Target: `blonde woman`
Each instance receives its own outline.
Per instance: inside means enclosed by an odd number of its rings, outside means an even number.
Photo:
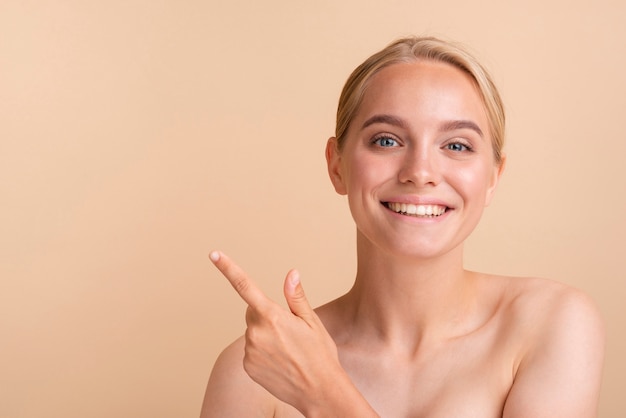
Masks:
[[[212,251],[210,258],[248,305],[246,334],[222,352],[208,382],[202,417],[534,417],[592,417],[596,415],[604,348],[603,324],[595,307],[586,295],[562,284],[538,278],[513,278],[469,271],[463,268],[463,245],[492,198],[504,167],[503,147],[505,118],[501,99],[488,73],[474,58],[457,45],[432,38],[406,38],[397,41],[366,60],[350,75],[339,100],[336,135],[328,140],[326,154],[330,179],[337,193],[346,195],[357,230],[357,270],[354,285],[348,293],[314,310],[308,304],[297,271],[288,272],[283,288],[290,312],[266,298],[247,275],[222,252]]]

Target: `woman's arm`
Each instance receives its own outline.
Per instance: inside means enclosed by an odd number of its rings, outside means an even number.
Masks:
[[[561,291],[547,303],[530,307],[541,313],[542,319],[536,323],[537,332],[528,351],[522,359],[504,409],[503,417],[509,418],[535,417],[533,418],[552,417],[585,418],[596,417],[604,356],[604,328],[600,315],[591,300],[581,292],[570,288]]]
[[[377,415],[353,384],[349,377],[340,364],[335,343],[308,302],[296,271],[290,271],[285,279],[284,292],[290,311],[286,310],[266,297],[237,265],[222,253],[212,252],[210,258],[248,305],[246,320],[248,326],[245,336],[243,367],[248,376],[277,398],[293,406],[307,417],[376,417]],[[228,373],[219,370],[232,368],[232,358],[228,357],[222,363],[219,359],[214,372],[216,381],[228,380]],[[207,393],[224,389],[213,389],[218,385],[210,383]],[[229,392],[236,392],[237,381],[230,384]],[[213,394],[206,398],[215,399]]]

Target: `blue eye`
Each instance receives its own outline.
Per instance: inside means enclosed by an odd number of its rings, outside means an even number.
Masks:
[[[450,143],[445,146],[449,150],[457,152],[470,151],[472,150],[471,147],[465,144],[458,142],[453,142],[455,143]]]
[[[373,142],[375,144],[381,147],[394,147],[399,145],[397,140],[387,136],[383,136],[383,137],[376,138]]]

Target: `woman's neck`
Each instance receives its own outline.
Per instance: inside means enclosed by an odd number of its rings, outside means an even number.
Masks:
[[[401,345],[400,349],[415,350],[424,343],[435,342],[461,334],[470,326],[467,319],[475,309],[476,293],[474,275],[463,269],[463,252],[462,245],[437,257],[423,258],[391,255],[377,249],[360,235],[357,241],[358,255],[357,276],[353,287],[344,299],[347,314],[355,332],[362,332],[384,344]]]

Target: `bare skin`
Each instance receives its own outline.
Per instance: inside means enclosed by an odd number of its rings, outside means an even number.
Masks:
[[[307,301],[296,271],[288,273],[283,287],[289,311],[266,298],[249,277],[224,254],[214,251],[210,257],[248,305],[246,335],[227,348],[218,359],[210,377],[203,408],[202,417],[376,417],[595,417],[601,377],[604,338],[602,322],[592,302],[583,293],[558,283],[542,279],[494,276],[463,269],[463,242],[475,226],[494,192],[503,166],[494,162],[485,110],[472,82],[461,72],[443,63],[422,62],[392,65],[374,77],[351,127],[348,142],[340,152],[334,138],[329,139],[326,153],[331,181],[338,193],[347,195],[357,227],[358,264],[355,284],[347,294],[313,311]],[[427,215],[408,213],[417,208],[433,212]]]
[[[416,339],[420,329],[417,324],[412,325],[414,338],[410,340],[392,336],[372,325],[367,319],[374,311],[356,316],[350,301],[354,296],[352,292],[315,310],[336,346],[341,371],[334,362],[332,345],[327,359],[316,349],[329,343],[313,345],[306,338],[284,343],[278,351],[309,356],[310,362],[298,372],[311,371],[307,379],[297,373],[290,375],[297,382],[294,397],[300,397],[298,390],[311,399],[322,399],[326,403],[316,416],[314,408],[305,416],[386,417],[551,417],[555,416],[595,417],[601,377],[603,329],[598,313],[586,295],[561,284],[541,279],[492,276],[466,272],[468,278],[482,295],[471,315],[456,324],[461,332]],[[269,417],[303,417],[296,408],[278,399],[253,380],[244,369],[244,352],[245,338],[241,338],[225,350],[217,362],[210,379],[202,417],[258,416]],[[314,322],[313,312],[306,304],[301,285],[290,294],[286,283],[286,296],[291,306],[302,304],[295,315],[266,299],[260,309],[276,322],[267,331],[274,338],[285,331],[280,322],[288,315]],[[273,364],[281,364],[276,374],[281,380],[290,361],[267,354],[259,366],[267,372]],[[250,321],[251,326],[268,327],[254,322]]]

